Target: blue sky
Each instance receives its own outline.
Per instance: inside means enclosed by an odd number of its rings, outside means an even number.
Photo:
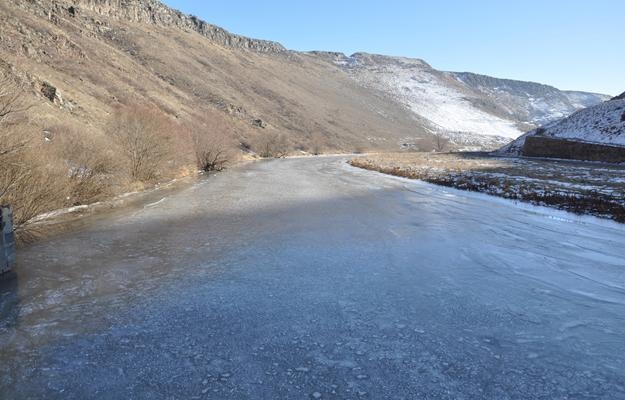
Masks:
[[[562,89],[587,90],[615,95],[625,91],[625,0],[541,0],[411,1],[407,0],[357,1],[318,0],[314,1],[261,0],[213,1],[165,0],[166,4],[242,35],[278,41],[290,49],[339,51],[349,54],[357,51],[422,58],[438,69],[475,72],[499,77],[535,81],[552,85]]]

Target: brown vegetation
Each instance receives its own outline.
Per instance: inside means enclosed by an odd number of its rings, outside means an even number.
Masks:
[[[195,138],[195,148],[196,162],[199,169],[204,172],[221,171],[226,167],[231,157],[229,154],[230,151],[224,139],[200,136],[196,135]]]
[[[4,17],[0,25],[0,68],[7,68],[28,82],[27,97],[36,98],[45,105],[27,116],[41,128],[68,124],[85,135],[100,135],[107,130],[111,115],[118,109],[138,104],[154,106],[176,125],[192,124],[201,126],[218,113],[228,125],[226,133],[228,143],[246,142],[258,153],[257,142],[274,133],[288,135],[288,151],[304,145],[308,151],[351,151],[356,143],[367,143],[368,138],[380,138],[370,148],[396,148],[400,138],[428,136],[410,112],[387,99],[380,98],[377,92],[359,86],[347,75],[319,56],[303,53],[269,54],[235,46],[227,35],[218,40],[187,29],[174,26],[164,29],[168,22],[159,18],[148,23],[138,23],[130,16],[129,7],[145,7],[147,13],[159,13],[145,2],[129,5],[124,2],[113,2],[104,9],[89,2],[82,2],[73,16],[62,3],[49,0],[35,1],[17,0],[13,2],[0,2],[0,14]]]
[[[283,158],[288,154],[289,146],[286,136],[275,132],[271,132],[261,135],[258,139],[256,144],[254,147],[259,156],[263,158]]]
[[[29,106],[23,98],[21,85],[7,75],[1,75],[0,81],[0,204],[8,204],[13,206],[15,222],[15,227],[18,228],[38,214],[46,210],[51,205],[56,207],[62,199],[62,193],[58,190],[56,179],[58,170],[55,165],[46,165],[47,157],[44,150],[36,141],[31,128],[20,116]]]
[[[23,87],[4,73],[0,79],[0,204],[11,204],[14,210],[15,228],[24,236],[30,220],[43,213],[64,207],[93,203],[109,197],[139,183],[144,184],[179,176],[181,170],[192,171],[193,151],[198,164],[204,170],[214,171],[223,169],[233,155],[223,133],[224,125],[214,125],[209,133],[197,127],[193,129],[182,127],[156,108],[143,105],[119,108],[111,117],[107,129],[108,135],[87,133],[70,124],[59,124],[44,128],[27,122],[23,112],[29,108],[23,96]]]
[[[108,131],[121,150],[123,171],[132,182],[153,182],[158,180],[162,174],[168,160],[171,155],[171,147],[173,143],[174,128],[171,122],[161,113],[154,109],[142,106],[135,106],[118,109],[109,120]]]
[[[106,141],[102,138],[83,135],[74,128],[69,126],[62,125],[48,129],[51,136],[51,144],[58,159],[65,164],[67,170],[68,186],[68,204],[75,205],[93,203],[107,197],[113,191],[114,178],[118,169],[114,153],[107,146]]]
[[[215,115],[212,119],[200,126],[198,125],[192,126],[189,130],[192,140],[195,159],[197,168],[201,171],[205,172],[222,171],[234,159],[235,147],[227,135],[228,129],[227,123],[222,119]]]

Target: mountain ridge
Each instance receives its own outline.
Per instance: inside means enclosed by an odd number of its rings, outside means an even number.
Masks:
[[[498,78],[472,73],[462,73],[437,70],[422,59],[390,56],[360,52],[348,56],[339,52],[316,51],[310,53],[340,67],[362,86],[380,91],[429,123],[432,132],[443,137],[460,149],[475,150],[486,147],[495,148],[544,123],[553,121],[568,115],[584,107],[607,100],[610,96],[581,92],[566,92],[545,84]]]
[[[313,136],[322,136],[330,148],[347,150],[351,147],[431,149],[435,136],[444,135],[454,149],[495,148],[534,127],[529,120],[501,108],[496,97],[460,81],[455,73],[436,70],[422,59],[379,55],[360,52],[349,56],[336,52],[303,52],[288,50],[279,43],[240,36],[169,7],[156,0],[19,0],[0,3],[4,16],[0,16],[0,54],[5,70],[24,77],[39,97],[47,85],[55,88],[54,109],[49,110],[51,119],[58,123],[69,117],[78,123],[97,130],[112,108],[133,101],[153,103],[172,117],[205,121],[199,114],[221,113],[234,135],[245,141],[268,130],[289,134],[295,147],[311,142]],[[406,84],[400,80],[392,90],[378,83],[385,70],[405,71],[410,90],[420,94],[415,108],[406,99]],[[370,68],[371,75],[366,80],[358,79],[358,72]],[[424,73],[422,82],[410,75],[410,69]],[[491,80],[499,79],[473,74]]]
[[[48,1],[34,0],[30,4],[37,7],[45,15],[52,19],[54,15],[65,14],[73,18],[81,17],[81,10],[87,10],[102,16],[133,22],[152,24],[167,27],[175,27],[183,30],[196,32],[216,43],[233,48],[246,49],[262,53],[286,53],[287,49],[278,42],[251,38],[229,32],[222,28],[207,22],[191,14],[186,14],[167,5],[157,0],[65,0],[55,1],[50,5]]]

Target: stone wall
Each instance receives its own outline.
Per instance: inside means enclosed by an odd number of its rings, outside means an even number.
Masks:
[[[614,163],[618,163],[625,162],[625,147],[613,146],[560,139],[542,136],[528,136],[525,140],[522,152],[522,156],[532,157],[555,158],[605,162]]]

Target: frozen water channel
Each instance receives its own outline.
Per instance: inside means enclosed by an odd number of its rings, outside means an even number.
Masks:
[[[15,274],[0,285],[0,398],[5,399],[306,399],[625,399],[625,227],[613,223],[545,209],[395,178],[349,167],[341,157],[260,162],[238,167],[152,203],[122,212],[22,250]]]

